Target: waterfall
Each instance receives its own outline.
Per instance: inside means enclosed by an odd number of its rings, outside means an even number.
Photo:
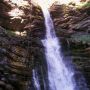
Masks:
[[[36,90],[41,90],[40,87],[38,75],[36,70],[33,70],[33,77],[34,85],[36,86],[34,86]]]
[[[66,66],[64,62],[62,53],[61,52],[61,46],[59,41],[57,37],[56,36],[54,27],[53,22],[50,16],[50,14],[46,6],[43,6],[43,4],[40,4],[40,5],[42,9],[43,14],[45,19],[46,32],[46,36],[44,40],[42,40],[43,45],[45,48],[45,53],[47,64],[48,72],[47,70],[48,74],[48,78],[49,88],[48,90],[89,90],[84,88],[84,89],[75,88],[77,87],[76,84],[76,83],[73,77],[74,76],[74,72],[71,68]],[[34,73],[33,75],[36,86],[37,89],[35,90],[41,90],[38,82],[38,78],[35,74],[35,72],[32,73]],[[36,76],[36,80],[35,78]]]
[[[42,39],[42,42],[45,48],[45,53],[48,66],[48,74],[49,86],[50,90],[74,90],[75,86],[73,82],[73,78],[72,78],[74,73],[67,68],[69,67],[66,67],[63,61],[63,56],[61,54],[60,49],[60,45],[58,39],[55,34],[54,27],[52,20],[50,16],[50,14],[47,8],[45,8],[42,6],[41,6],[45,20],[46,32],[46,37],[43,41]]]

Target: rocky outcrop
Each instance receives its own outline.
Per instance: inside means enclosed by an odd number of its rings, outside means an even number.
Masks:
[[[21,32],[25,30],[32,29],[30,30],[35,30],[35,27],[39,30],[43,30],[44,25],[43,24],[43,20],[42,16],[44,15],[42,15],[40,7],[38,7],[34,5],[28,1],[26,2],[29,3],[25,6],[20,5],[20,6],[11,2],[12,1],[6,1],[2,0],[1,2],[0,0],[0,12],[1,10],[0,17],[0,26],[1,26],[9,30],[15,31],[19,31]],[[39,24],[40,28],[38,27],[36,27],[37,25],[38,26]]]
[[[62,6],[58,5],[58,7],[57,6],[55,7],[56,6],[52,7],[51,12],[53,19],[53,20],[55,24],[56,30],[58,32],[60,27],[61,31],[60,29],[61,32],[59,33],[63,33],[65,31],[66,34],[67,32],[67,35],[71,36],[68,34],[72,33],[70,34],[74,33],[79,32],[84,32],[82,31],[89,33],[90,26],[89,28],[90,24],[89,26],[89,18],[90,18],[88,14],[87,13],[87,8],[86,11],[82,12],[78,9],[76,9],[71,7],[69,8],[70,7],[63,5],[65,6],[60,5]],[[54,12],[57,11],[57,7],[58,9],[58,13]],[[90,9],[89,6],[88,8]],[[53,9],[54,7],[54,11]],[[60,10],[60,14],[59,12]],[[55,16],[54,14],[55,13]]]
[[[41,65],[42,61],[43,58],[44,60],[43,52],[44,52],[42,48],[43,48],[42,44],[41,43],[41,38],[43,38],[45,32],[44,29],[44,20],[40,7],[38,7],[30,3],[28,6],[24,7],[15,5],[16,4],[12,4],[8,1],[9,2],[6,2],[2,0],[1,2],[0,0],[0,12],[1,10],[0,17],[0,90],[27,90],[28,86],[27,86],[29,81],[30,82],[32,74],[32,69],[36,66],[37,66]],[[23,11],[24,14],[18,17],[10,16],[9,12],[15,8],[17,8]],[[27,32],[25,36],[22,36],[23,31]],[[14,32],[19,31],[20,34],[19,35]]]

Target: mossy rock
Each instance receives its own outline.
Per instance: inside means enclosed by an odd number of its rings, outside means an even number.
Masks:
[[[90,34],[86,34],[82,33],[84,34],[80,33],[76,33],[78,34],[75,34],[71,36],[71,40],[74,42],[82,42],[82,44],[89,44],[90,46]]]
[[[90,7],[90,2],[87,2],[87,3],[82,6],[84,7]]]

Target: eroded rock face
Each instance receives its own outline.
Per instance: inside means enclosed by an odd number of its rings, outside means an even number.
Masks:
[[[62,6],[59,5],[57,6],[52,6],[51,10],[51,14],[53,18],[54,23],[56,28],[56,32],[57,30],[58,32],[59,28],[63,30],[59,30],[62,31],[59,33],[63,33],[64,30],[66,34],[67,32],[67,35],[71,33],[71,34],[77,32],[84,32],[82,31],[86,32],[90,32],[88,31],[86,31],[90,29],[90,27],[88,26],[90,26],[88,22],[89,22],[89,18],[90,18],[88,14],[87,13],[87,8],[85,12],[85,9],[84,12],[80,12],[83,10],[76,9],[72,7],[65,6],[64,4],[64,6],[60,5]],[[58,10],[58,14],[57,12]],[[66,32],[65,30],[66,28]]]
[[[34,5],[28,1],[27,0],[27,4],[24,6],[15,4],[9,0],[5,1],[6,0],[2,0],[1,2],[0,0],[0,12],[1,10],[0,15],[0,26],[7,28],[9,30],[17,31],[21,31],[21,32],[25,30],[31,30],[29,29],[34,30],[36,29],[37,30],[43,30],[44,25],[43,23],[43,19],[42,15],[43,17],[40,7]],[[40,27],[37,27],[38,26]]]
[[[0,3],[0,12],[1,10],[0,17],[0,26],[3,26],[1,27],[0,28],[0,53],[2,57],[0,57],[0,65],[1,63],[0,70],[1,74],[0,75],[4,75],[2,76],[1,77],[5,79],[5,81],[1,79],[0,80],[0,84],[3,88],[5,85],[5,88],[9,87],[10,88],[5,90],[27,90],[26,89],[26,82],[31,79],[32,71],[32,69],[36,66],[42,66],[42,64],[45,58],[44,53],[44,47],[42,46],[41,39],[43,39],[45,35],[45,28],[43,15],[41,10],[40,7],[36,6],[32,5],[34,4],[29,4],[29,6],[22,8],[23,7],[19,7],[24,13],[25,14],[19,17],[21,18],[15,18],[11,17],[8,13],[12,9],[18,7],[15,5],[13,6],[1,0]],[[89,68],[90,60],[90,56],[89,58],[90,50],[90,40],[88,37],[88,36],[90,33],[90,22],[89,24],[90,17],[89,15],[90,7],[86,8],[76,9],[72,7],[69,7],[65,5],[55,5],[50,8],[51,13],[51,17],[52,16],[56,31],[57,36],[61,39],[61,41],[63,48],[67,48],[69,47],[71,51],[71,55],[70,53],[69,55],[67,51],[64,51],[65,56],[71,56],[74,63],[77,68],[83,72],[87,79],[88,85],[90,85],[90,66]],[[23,32],[21,31],[26,31],[26,36],[14,35],[16,34],[11,32],[18,31]],[[3,63],[5,67],[2,67],[2,61],[5,61],[3,60],[8,60]],[[6,79],[6,75],[7,73],[9,77],[7,78]],[[7,84],[6,81],[9,82],[7,81],[11,82]],[[4,27],[5,29],[1,28]],[[17,88],[14,87],[18,86],[17,87]],[[17,82],[17,86],[16,84]],[[21,88],[22,85],[22,89]]]
[[[43,61],[41,60],[44,60],[44,54],[43,56],[44,52],[43,47],[41,41],[41,39],[37,37],[28,36],[30,37],[25,36],[21,37],[22,36],[17,36],[16,34],[12,34],[12,32],[7,32],[7,30],[6,30],[1,27],[0,28],[0,72],[3,72],[0,75],[1,79],[0,80],[0,86],[7,88],[7,83],[8,84],[14,89],[11,90],[26,90],[27,86],[26,88],[26,84],[30,79],[31,81],[32,73],[32,69],[38,65],[39,66],[41,66]],[[5,78],[5,81],[2,80],[2,78]],[[2,83],[5,83],[3,86]],[[14,78],[12,77],[15,76]],[[5,82],[10,82],[8,83]],[[5,89],[7,90],[9,89]]]
[[[31,80],[32,72],[32,68],[33,70],[34,66],[41,65],[43,58],[44,60],[43,52],[44,52],[42,48],[43,48],[41,41],[41,37],[42,39],[44,36],[44,22],[42,13],[40,9],[40,7],[35,6],[32,4],[31,4],[27,7],[19,7],[22,11],[23,9],[24,15],[20,16],[19,18],[11,16],[7,13],[10,12],[13,8],[17,8],[17,7],[16,5],[13,6],[6,2],[3,2],[3,0],[0,4],[2,8],[3,7],[3,9],[5,4],[6,6],[7,4],[7,10],[5,9],[0,13],[0,26],[3,26],[1,27],[0,28],[0,55],[3,57],[0,57],[0,72],[4,72],[0,74],[1,79],[0,80],[0,84],[1,88],[0,89],[5,90],[26,90],[28,88],[27,84],[29,83],[27,82]],[[20,31],[21,33],[25,30],[27,35],[23,36],[15,34],[16,31]],[[2,78],[6,79],[3,82]],[[3,5],[1,4],[4,3],[4,5]],[[9,5],[10,8],[8,8]],[[6,60],[5,62],[3,61]],[[1,66],[3,65],[4,67]],[[25,21],[22,21],[23,20]],[[2,28],[3,27],[5,28]],[[6,83],[7,82],[9,83]]]

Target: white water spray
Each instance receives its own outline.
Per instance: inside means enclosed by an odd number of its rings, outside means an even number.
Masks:
[[[74,72],[70,71],[69,70],[65,65],[63,61],[63,58],[60,51],[60,46],[58,40],[58,39],[55,34],[54,30],[54,26],[52,20],[50,16],[50,14],[47,8],[45,8],[42,6],[41,6],[45,20],[46,30],[46,39],[42,40],[43,44],[45,47],[45,53],[48,66],[48,74],[49,86],[50,90],[74,90],[75,87],[73,81],[73,77],[72,79],[73,75],[73,73]]]
[[[32,74],[33,72],[33,76],[34,86],[36,90],[41,90],[40,87],[40,85],[38,75],[36,70],[33,70]]]

